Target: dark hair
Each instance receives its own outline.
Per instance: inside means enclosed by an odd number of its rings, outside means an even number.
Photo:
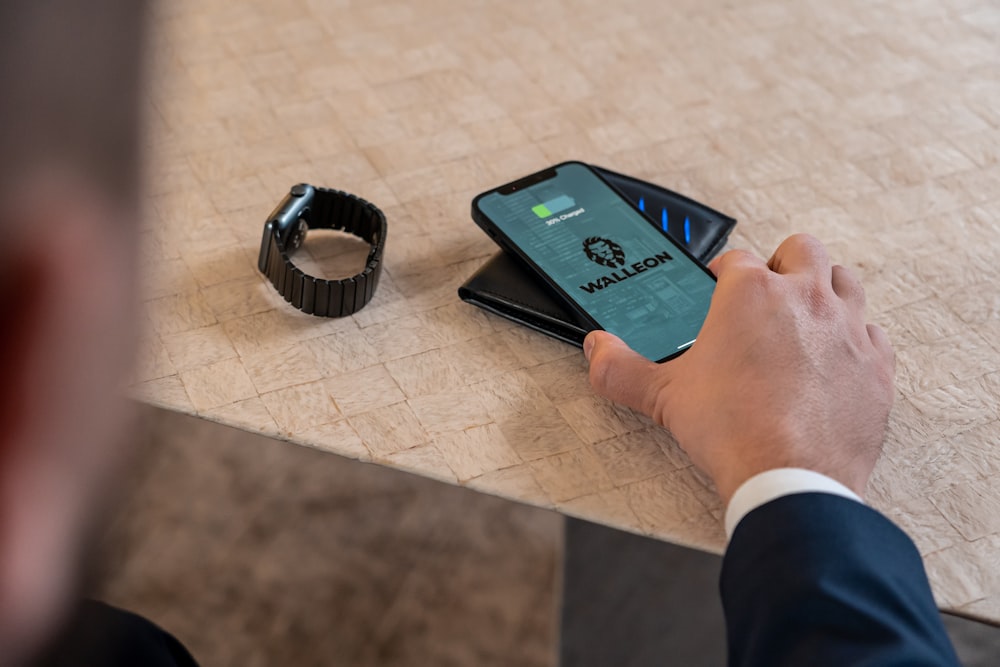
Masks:
[[[1,0],[0,5],[0,197],[18,176],[45,164],[53,163],[82,171],[115,194],[130,197],[136,192],[139,173],[138,147],[140,127],[139,98],[146,27],[146,2],[139,0]]]

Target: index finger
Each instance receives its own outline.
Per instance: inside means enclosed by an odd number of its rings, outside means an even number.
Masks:
[[[832,268],[829,255],[824,245],[816,238],[807,234],[796,234],[789,237],[778,246],[768,263],[768,267],[773,271],[780,274],[811,274],[828,282],[832,280]]]

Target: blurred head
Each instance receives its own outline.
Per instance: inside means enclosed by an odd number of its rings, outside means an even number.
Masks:
[[[71,591],[97,511],[122,458],[127,409],[121,395],[133,347],[134,267],[138,189],[139,89],[145,3],[135,0],[4,0],[0,5],[0,315],[0,580],[0,665],[23,663],[53,629]]]

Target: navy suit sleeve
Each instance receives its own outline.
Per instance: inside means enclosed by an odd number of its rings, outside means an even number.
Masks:
[[[737,525],[724,559],[720,585],[727,626],[730,666],[780,666],[784,665],[909,667],[959,664],[939,616],[918,551],[906,534],[880,513],[860,503],[831,494],[807,493],[784,496],[753,510]]]
[[[37,667],[97,666],[106,667],[199,667],[192,656],[178,640],[145,618],[94,600],[87,600],[82,602],[59,636],[48,649],[46,654],[33,663]]]

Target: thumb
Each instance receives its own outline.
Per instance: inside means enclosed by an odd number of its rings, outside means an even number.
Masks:
[[[634,351],[621,339],[603,330],[594,330],[584,340],[584,352],[590,364],[589,377],[591,385],[596,393],[613,401],[635,409],[652,417],[658,393],[668,382],[668,369],[649,360]]]

